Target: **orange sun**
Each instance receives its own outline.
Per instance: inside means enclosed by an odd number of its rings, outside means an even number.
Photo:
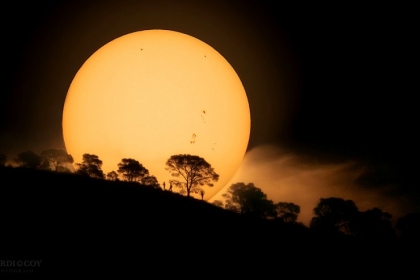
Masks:
[[[150,174],[155,176],[161,184],[171,179],[170,174],[165,169],[165,162],[173,154],[190,154],[202,157],[211,164],[220,177],[213,187],[205,189],[205,199],[209,199],[228,183],[240,165],[247,148],[250,132],[250,110],[245,90],[237,74],[225,58],[209,45],[189,35],[169,30],[146,30],[128,34],[109,42],[94,53],[80,68],[69,87],[63,110],[63,134],[67,152],[73,156],[76,162],[81,162],[83,153],[96,154],[103,162],[103,169],[105,173],[115,170],[122,158],[134,158],[149,170]]]

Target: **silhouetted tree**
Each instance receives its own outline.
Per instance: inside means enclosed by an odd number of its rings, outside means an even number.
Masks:
[[[165,169],[169,171],[172,176],[179,178],[170,181],[173,185],[181,189],[181,191],[185,191],[187,196],[189,197],[191,193],[198,193],[201,188],[199,187],[206,185],[212,187],[214,182],[218,181],[219,176],[214,170],[208,162],[204,159],[198,156],[186,154],[181,154],[177,155],[173,155],[167,160]]]
[[[147,186],[151,186],[157,189],[160,189],[160,186],[156,177],[154,176],[146,176],[141,179],[140,183]]]
[[[298,215],[300,212],[300,206],[293,203],[283,202],[279,202],[274,205],[275,206],[276,218],[279,219],[284,222],[296,222]]]
[[[321,198],[316,206],[313,211],[315,215],[310,222],[310,228],[322,231],[326,233],[336,233],[340,232],[346,234],[352,234],[353,230],[352,228],[352,224],[358,212],[358,209],[355,204],[352,200],[345,200],[341,198],[332,197],[330,198]]]
[[[253,183],[246,184],[241,182],[233,184],[228,188],[226,193],[221,195],[226,199],[225,208],[232,211],[242,214],[264,218],[272,217],[275,216],[275,210],[274,203],[270,200],[268,200],[266,194],[259,188],[255,187]]]
[[[20,167],[28,168],[32,168],[35,169],[40,167],[42,162],[42,160],[41,156],[33,152],[28,150],[29,151],[22,152],[17,155],[17,158],[14,159],[14,162]]]
[[[391,222],[392,215],[388,212],[384,212],[380,209],[375,207],[375,208],[363,212],[359,212],[355,217],[355,219],[352,223],[351,234],[355,236],[377,242],[388,242],[395,241],[397,237],[394,229]]]
[[[223,208],[224,206],[223,202],[220,200],[215,200],[211,203],[214,204],[216,206]]]
[[[97,155],[85,153],[84,155],[83,153],[83,159],[82,163],[76,163],[77,169],[76,173],[80,174],[81,175],[92,177],[92,178],[105,179],[105,176],[101,168],[103,162],[99,158]]]
[[[41,154],[42,159],[49,164],[52,164],[54,171],[59,171],[60,167],[64,167],[64,164],[72,164],[74,161],[72,156],[68,154],[65,150],[61,149],[46,149],[48,150],[44,150]]]
[[[0,154],[0,167],[4,167],[7,161],[7,156],[4,154]]]
[[[106,176],[107,179],[113,181],[117,181],[118,179],[118,173],[114,171],[110,171],[112,172],[108,172]]]
[[[149,175],[149,171],[141,164],[136,160],[135,159],[127,158],[123,158],[119,164],[118,163],[118,168],[117,172],[121,174],[125,181],[133,182],[137,181],[140,182],[143,178]]]
[[[62,166],[58,166],[57,171],[57,172],[66,173],[72,173],[72,172],[68,167]]]
[[[414,250],[414,248],[418,249],[420,245],[420,213],[413,213],[415,212],[407,214],[406,215],[398,219],[396,226],[397,229],[401,232],[400,237],[401,242],[406,245],[411,246]]]

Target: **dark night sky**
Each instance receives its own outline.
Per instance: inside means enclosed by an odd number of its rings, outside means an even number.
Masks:
[[[359,177],[357,183],[366,188],[378,188],[382,185],[393,185],[391,195],[406,194],[413,199],[414,209],[419,210],[420,193],[414,180],[417,164],[417,145],[414,100],[417,91],[413,86],[414,74],[410,72],[414,50],[414,26],[409,7],[363,5],[359,6],[291,3],[273,5],[274,1],[145,1],[141,0],[103,1],[87,1],[63,0],[52,3],[13,3],[4,11],[9,15],[1,19],[3,28],[2,47],[2,92],[0,102],[0,153],[12,154],[29,149],[39,152],[50,147],[64,148],[61,127],[61,114],[67,90],[75,74],[89,56],[106,43],[127,33],[147,29],[170,29],[191,35],[211,45],[227,59],[237,72],[247,92],[251,110],[252,125],[249,149],[271,143],[312,162],[339,162],[354,160],[369,167],[369,171]]]

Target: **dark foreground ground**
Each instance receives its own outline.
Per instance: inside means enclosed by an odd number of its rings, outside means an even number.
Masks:
[[[128,275],[143,279],[180,276],[186,278],[232,277],[239,278],[246,276],[261,279],[292,277],[325,276],[329,278],[356,277],[377,277],[395,275],[404,280],[404,275],[420,272],[418,268],[419,253],[418,248],[402,247],[397,243],[365,242],[335,237],[317,235],[302,225],[280,224],[265,220],[251,220],[199,200],[135,184],[90,179],[68,174],[13,168],[0,168],[0,216],[0,276],[16,274],[56,276],[58,280],[63,276],[83,277],[88,276],[98,277],[115,275],[121,279]],[[41,260],[40,266],[17,266],[17,260]]]

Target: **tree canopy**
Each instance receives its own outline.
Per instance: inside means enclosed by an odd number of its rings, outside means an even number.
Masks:
[[[61,149],[46,149],[48,150],[44,150],[41,154],[42,159],[46,161],[53,166],[54,170],[55,171],[59,171],[61,166],[62,169],[65,168],[64,164],[72,164],[74,161],[72,156],[68,154],[65,150]]]
[[[420,214],[418,211],[417,213],[413,212],[414,213],[409,213],[404,216],[399,218],[397,221],[396,228],[401,232],[401,236],[400,238],[404,244],[411,245],[409,246],[416,245],[412,247],[415,248],[420,248]]]
[[[40,167],[42,163],[42,157],[34,152],[29,150],[20,153],[16,156],[18,157],[14,159],[14,162],[20,167],[28,168],[32,168],[35,169]]]
[[[288,223],[292,222],[292,223],[297,221],[298,215],[300,212],[300,206],[293,203],[287,202],[279,202],[274,205],[276,213],[276,218],[283,221]]]
[[[83,159],[82,163],[78,163],[76,164],[77,168],[77,173],[81,175],[88,176],[94,178],[104,179],[106,177],[105,176],[101,168],[103,162],[99,158],[97,155],[85,153],[84,155],[83,153]]]
[[[321,198],[314,210],[315,215],[310,222],[310,228],[323,232],[325,234],[342,234],[368,240],[371,242],[384,242],[395,241],[397,237],[391,222],[392,215],[388,212],[384,212],[380,209],[375,207],[366,211],[359,211],[354,201],[335,197],[328,198]]]
[[[207,186],[211,187],[214,185],[213,182],[218,182],[219,176],[212,167],[205,159],[195,155],[184,154],[172,155],[167,161],[165,169],[169,171],[172,176],[176,178],[170,181],[174,186],[180,188],[181,192],[185,192],[188,197],[189,197],[191,193],[199,193],[201,189],[200,186]]]
[[[392,215],[388,212],[384,212],[380,209],[376,207],[363,212],[358,212],[355,220],[352,224],[352,235],[366,239],[378,241],[386,241],[386,242],[395,240],[397,237],[394,229],[391,222]]]
[[[241,214],[245,214],[250,216],[254,216],[264,218],[271,217],[275,215],[275,210],[274,205],[272,201],[267,199],[267,195],[259,188],[258,188],[252,183],[247,184],[240,182],[231,185],[228,189],[226,193],[222,195],[226,200],[225,208]]]
[[[154,176],[149,176],[151,175],[147,176],[146,176],[141,179],[140,183],[147,186],[151,186],[157,189],[159,188],[160,190],[160,186],[156,177]]]
[[[222,201],[220,200],[215,200],[211,203],[214,205],[219,207],[224,208],[224,205]]]
[[[0,153],[0,166],[5,166],[5,165],[7,161],[7,155],[3,154]]]
[[[310,223],[310,227],[314,229],[322,231],[328,233],[335,233],[340,232],[346,234],[350,234],[352,230],[352,224],[351,224],[354,219],[355,215],[357,215],[358,209],[354,201],[350,200],[344,200],[343,198],[332,197],[328,198],[321,198],[316,206],[313,211],[315,216],[311,219]]]
[[[118,173],[114,171],[111,171],[107,173],[106,178],[109,180],[113,181],[117,181],[118,179]]]
[[[118,163],[118,168],[117,172],[121,174],[124,179],[125,180],[131,182],[141,182],[141,180],[149,175],[149,171],[138,161],[134,159],[130,158],[123,158],[119,164]]]

